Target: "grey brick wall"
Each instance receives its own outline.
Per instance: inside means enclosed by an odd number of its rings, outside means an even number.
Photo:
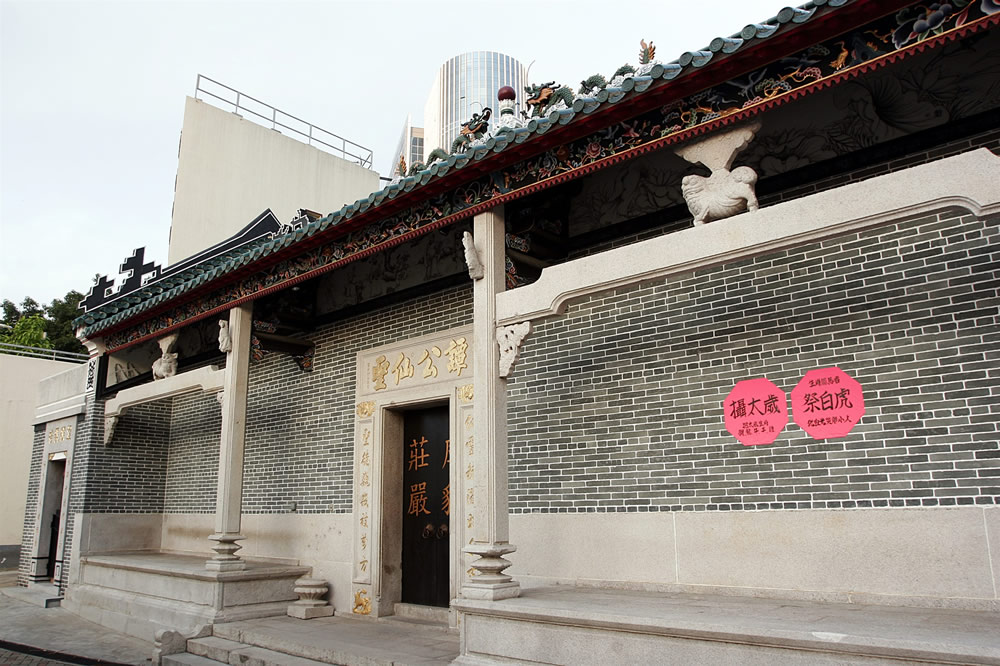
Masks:
[[[269,353],[262,362],[251,366],[248,406],[243,509],[250,513],[286,512],[294,501],[297,512],[350,512],[352,508],[354,403],[356,353],[365,349],[468,324],[472,317],[471,287],[462,285],[327,325],[310,336],[316,345],[314,371],[303,374],[288,356]]]
[[[512,512],[554,512],[781,509],[994,504],[1000,494],[1000,403],[997,399],[1000,356],[998,317],[998,224],[952,211],[649,284],[637,285],[569,306],[566,315],[540,323],[524,345],[509,388],[510,504]],[[792,420],[772,446],[744,447],[723,429],[722,400],[737,381],[764,375],[788,393],[807,370],[836,364],[863,384],[867,411],[861,423],[844,439],[813,441]]]
[[[163,511],[167,456],[172,399],[165,399],[129,408],[122,413],[110,446],[103,445],[103,429],[90,438],[86,476],[86,492],[79,510],[88,513],[158,513]]]
[[[31,458],[30,461],[26,503],[18,570],[18,585],[27,586],[31,569],[31,563],[37,536],[38,527],[35,522],[35,514],[38,509],[38,498],[45,441],[45,425],[39,425],[34,428]]]
[[[91,451],[95,448],[103,446],[104,420],[104,401],[95,399],[94,394],[89,394],[86,399],[85,415],[78,417],[74,443],[68,506],[69,515],[66,522],[66,533],[64,537],[64,548],[63,561],[67,564],[62,567],[61,585],[64,590],[68,583],[69,563],[73,554],[72,549],[75,528],[74,519],[75,515],[89,510],[87,498],[92,483],[89,479],[92,467]]]
[[[174,397],[170,419],[170,433],[164,492],[164,511],[168,513],[202,513],[215,512],[219,448],[221,432],[221,409],[215,395],[208,395],[201,392]]]

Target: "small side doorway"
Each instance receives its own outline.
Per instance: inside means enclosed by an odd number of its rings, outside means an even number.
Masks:
[[[449,607],[449,600],[450,461],[449,408],[444,405],[404,412],[403,427],[402,559],[402,602],[428,606]]]

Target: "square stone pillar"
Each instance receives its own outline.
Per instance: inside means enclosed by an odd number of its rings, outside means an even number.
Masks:
[[[206,569],[220,571],[244,570],[245,564],[235,553],[242,547],[236,542],[245,538],[240,534],[241,524],[244,450],[249,366],[251,351],[252,303],[230,309],[228,327],[231,343],[225,370],[224,389],[221,395],[222,419],[218,474],[215,533],[207,538],[216,543],[212,547],[216,554],[206,562]]]
[[[474,281],[474,451],[472,461],[475,484],[475,504],[471,505],[472,524],[468,525],[474,541],[463,550],[479,557],[472,564],[474,575],[466,576],[461,593],[465,598],[497,600],[519,596],[519,584],[502,572],[512,564],[502,556],[517,550],[509,541],[507,433],[507,381],[500,374],[500,358],[496,330],[496,295],[505,290],[505,231],[503,207],[499,206],[474,218],[474,238],[475,248],[483,268],[483,277]]]

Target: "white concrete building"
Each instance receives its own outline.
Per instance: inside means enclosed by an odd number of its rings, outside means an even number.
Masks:
[[[33,421],[39,400],[38,385],[43,378],[77,368],[75,364],[68,361],[0,354],[0,422],[3,426],[0,430],[0,499],[0,570],[16,569],[23,528],[33,437]]]
[[[221,109],[204,100],[187,97],[179,153],[167,263],[173,264],[235,234],[268,207],[282,223],[289,223],[300,208],[326,213],[367,195],[379,187],[379,174],[371,169],[371,152],[346,140],[322,139],[338,150],[344,140],[345,152],[340,156],[327,152],[314,138],[321,130],[305,123],[305,132],[299,132],[299,121],[274,109],[277,128],[266,127],[250,119],[253,112],[240,109],[248,118]],[[312,135],[314,145],[300,141]]]

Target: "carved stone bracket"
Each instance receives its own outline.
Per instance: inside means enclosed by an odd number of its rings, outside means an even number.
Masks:
[[[232,349],[232,343],[229,330],[229,324],[227,320],[219,320],[218,323],[220,329],[218,341],[219,341],[219,351],[228,354]]]
[[[105,418],[105,426],[103,442],[105,446],[109,445],[113,437],[119,421],[119,415],[113,415]]]
[[[507,378],[519,357],[520,345],[530,332],[531,328],[530,322],[522,322],[517,324],[496,328],[496,338],[500,348],[500,357],[499,372],[501,377]]]
[[[688,175],[682,179],[682,194],[694,219],[695,225],[726,218],[744,211],[754,212],[759,208],[754,189],[757,179],[757,173],[745,165],[729,171],[736,155],[750,143],[761,126],[758,120],[738,128],[719,133],[676,149],[675,153],[690,163],[702,163],[711,170],[710,176]]]
[[[484,267],[477,251],[472,234],[466,230],[463,235],[463,243],[465,255],[465,260],[467,265],[470,278],[474,280],[481,280],[484,276]]]

